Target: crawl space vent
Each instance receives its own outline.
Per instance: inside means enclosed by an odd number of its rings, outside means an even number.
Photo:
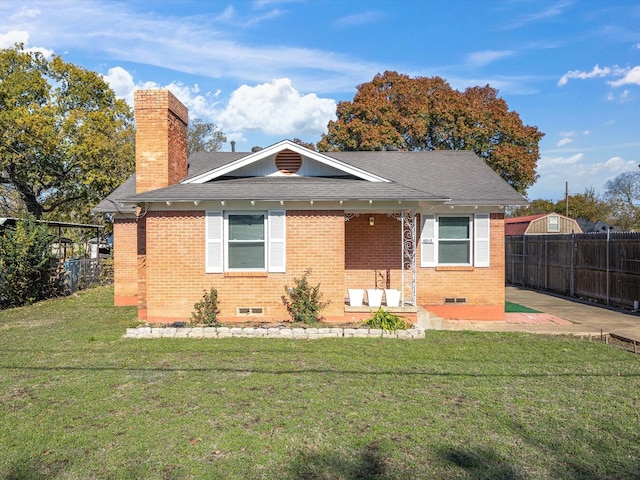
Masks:
[[[467,299],[464,297],[445,297],[444,300],[444,304],[463,304],[467,303]]]
[[[263,315],[263,307],[238,307],[237,310],[237,314],[240,315]]]

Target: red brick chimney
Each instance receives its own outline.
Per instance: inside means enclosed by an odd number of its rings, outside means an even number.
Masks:
[[[136,121],[136,194],[176,184],[187,177],[188,155],[187,137],[188,121],[188,110],[169,90],[139,90],[134,92],[134,105]]]
[[[134,92],[134,105],[136,120],[136,194],[176,184],[187,177],[188,164],[187,160],[188,154],[187,136],[188,128],[188,110],[169,90],[142,90]],[[137,289],[136,294],[138,309],[138,319],[144,321],[147,317],[147,291],[146,287],[147,275],[146,263],[147,239],[147,215],[140,215],[136,221],[137,255]]]

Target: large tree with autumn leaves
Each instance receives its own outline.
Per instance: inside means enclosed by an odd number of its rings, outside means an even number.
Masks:
[[[537,161],[539,157],[538,143],[544,134],[533,126],[524,125],[518,114],[509,110],[506,102],[498,96],[498,91],[490,86],[469,88],[462,92],[454,89],[443,78],[411,77],[395,72],[388,71],[375,76],[372,81],[359,86],[353,101],[341,101],[337,107],[337,120],[329,122],[328,133],[324,134],[317,147],[321,151],[382,150],[392,148],[403,150],[471,150],[478,155],[505,180],[522,194],[535,182]]]
[[[25,50],[22,44],[0,51],[0,205],[6,213],[17,216],[29,213],[36,218],[76,221],[90,221],[90,208],[129,177],[135,166],[133,117],[130,107],[122,100],[118,99],[100,75],[64,61],[58,56],[46,57],[39,53]]]

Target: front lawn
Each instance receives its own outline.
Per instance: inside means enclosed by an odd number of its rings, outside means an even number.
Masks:
[[[425,340],[353,339],[294,340],[254,339],[185,339],[121,340],[125,328],[135,323],[135,309],[111,307],[113,290],[102,286],[67,299],[43,302],[29,307],[0,312],[0,478],[225,479],[418,479],[442,478],[493,479],[608,479],[639,478],[640,440],[638,392],[640,388],[640,358],[611,346],[570,338],[555,338],[535,335],[428,331]]]

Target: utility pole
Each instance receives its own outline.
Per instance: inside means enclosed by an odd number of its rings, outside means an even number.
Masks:
[[[565,184],[565,216],[569,217],[569,202],[568,185],[568,181],[566,181]]]

